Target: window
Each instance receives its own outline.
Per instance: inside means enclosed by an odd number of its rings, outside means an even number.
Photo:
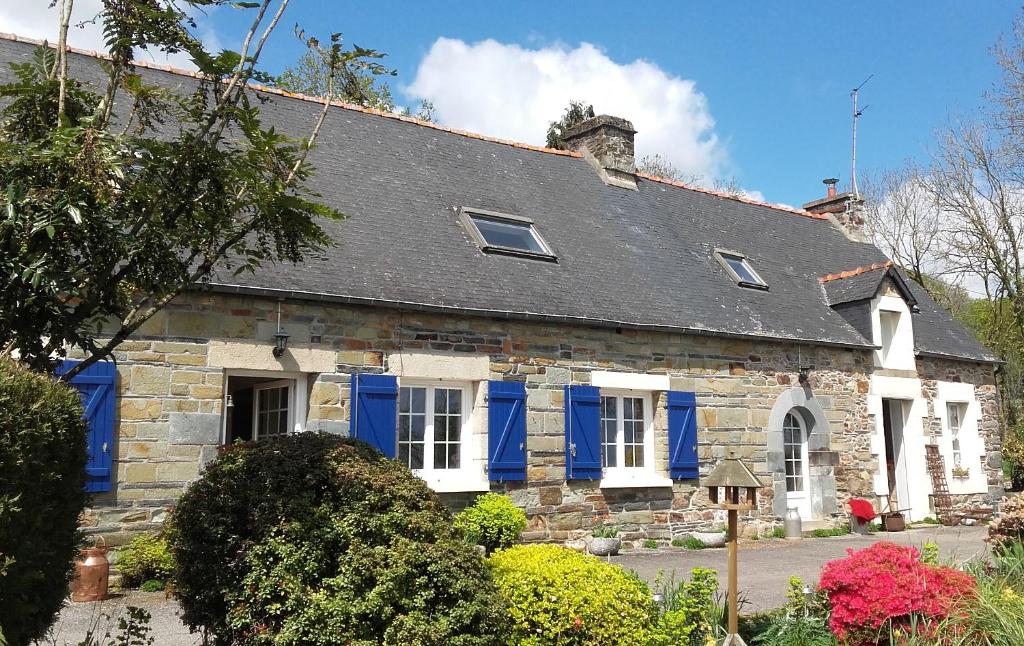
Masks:
[[[463,386],[403,386],[399,388],[397,448],[397,458],[412,470],[423,472],[461,469],[463,458],[462,446],[464,439],[463,427],[465,422],[464,403],[469,399]]]
[[[741,286],[762,289],[767,289],[768,285],[753,269],[744,255],[733,252],[720,250],[716,250],[715,255],[718,260],[734,280]]]
[[[898,327],[900,318],[900,312],[885,310],[879,310],[882,353],[883,361],[887,360],[891,351]]]
[[[791,412],[786,415],[783,424],[786,487],[787,493],[803,494],[805,490],[805,451],[806,447],[802,420],[795,413]]]
[[[259,385],[254,387],[255,399],[255,407],[254,416],[256,423],[256,438],[287,434],[291,426],[291,382],[282,380]]]
[[[966,407],[966,404],[960,403],[948,403],[947,408],[948,422],[951,438],[953,466],[958,468],[961,467],[961,456],[960,433],[962,423]]]
[[[248,441],[300,431],[305,428],[308,409],[307,399],[306,376],[301,374],[271,371],[230,370],[226,376],[224,389],[223,412],[221,417],[223,441],[228,444],[238,441]]]
[[[648,396],[614,395],[601,395],[601,444],[602,466],[606,469],[640,469],[652,467],[652,457],[649,453],[653,445],[649,424],[651,417],[649,413],[650,406]]]
[[[463,209],[461,214],[464,224],[484,252],[511,254],[550,260],[554,260],[554,254],[540,236],[529,218],[475,209]]]

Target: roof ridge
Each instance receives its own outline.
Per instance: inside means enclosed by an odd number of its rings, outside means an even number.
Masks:
[[[765,207],[804,217],[821,220],[828,220],[830,216],[804,210],[754,199],[735,194],[702,187],[676,180],[649,174],[637,170],[636,175],[648,180],[684,189],[716,196],[752,205]]]
[[[831,281],[848,278],[881,269],[893,268],[894,264],[892,260],[887,260],[883,262],[879,262],[836,273],[828,274],[819,278],[819,283],[823,284]]]
[[[413,117],[370,108],[341,101],[329,101],[331,106],[401,121],[456,135],[487,142],[500,144],[533,151],[569,157],[579,158],[583,155],[577,151],[562,150],[529,144],[485,135],[441,125]],[[245,86],[252,90],[324,105],[325,99],[301,93],[290,92],[282,89],[255,83],[249,83]],[[133,60],[132,64],[142,68],[151,69],[194,78],[203,78],[195,71],[139,60]],[[44,40],[25,37],[12,33],[0,32],[0,40],[45,45],[55,49],[57,45]],[[101,52],[68,46],[66,51],[98,59],[110,60],[110,56]]]

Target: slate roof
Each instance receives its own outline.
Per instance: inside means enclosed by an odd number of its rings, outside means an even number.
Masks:
[[[320,260],[264,268],[253,276],[218,278],[212,289],[341,302],[374,304],[510,318],[785,340],[852,347],[873,345],[830,307],[820,276],[888,260],[872,245],[852,242],[826,219],[802,211],[764,205],[640,176],[636,191],[607,186],[579,155],[555,154],[531,146],[513,145],[364,110],[339,107],[330,111],[311,159],[316,169],[310,184],[323,200],[350,217],[323,225],[336,242]],[[456,210],[462,205],[529,217],[558,258],[557,263],[482,253],[460,223]],[[914,291],[923,311],[914,318],[919,347],[929,352],[986,361],[994,357],[918,289]],[[293,136],[306,135],[322,104],[264,91],[264,121]],[[766,291],[738,287],[713,257],[716,247],[743,253],[771,288]],[[103,75],[95,58],[80,54],[69,57],[73,75],[100,84]],[[151,68],[143,70],[148,82],[175,88],[195,83],[188,75]],[[0,37],[0,61],[27,60],[34,45]],[[6,64],[0,70],[0,83],[11,79]]]
[[[906,278],[895,269],[891,260],[850,271],[824,276],[818,280],[824,285],[828,303],[833,306],[856,301],[872,299],[878,292],[885,278],[891,280],[897,290],[912,309],[916,307],[916,298],[909,289]]]

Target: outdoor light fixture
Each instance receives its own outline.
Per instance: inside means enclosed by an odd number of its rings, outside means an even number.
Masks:
[[[799,383],[802,385],[807,385],[809,382],[810,373],[812,372],[814,366],[802,366],[799,371]]]
[[[287,348],[287,342],[290,335],[284,332],[281,325],[281,306],[283,299],[278,301],[277,314],[277,329],[274,335],[275,343],[272,353],[275,358],[280,358],[285,352]]]
[[[275,346],[272,351],[274,358],[280,358],[285,352],[287,348],[287,342],[290,335],[279,329],[275,334]]]
[[[718,464],[702,483],[708,490],[709,500],[719,508],[727,510],[728,518],[728,555],[729,559],[728,582],[728,634],[721,646],[747,646],[738,633],[737,553],[738,549],[738,512],[757,510],[756,491],[764,486],[745,464],[735,457],[734,451],[730,451],[729,456]],[[724,489],[724,499],[720,494],[720,489]]]

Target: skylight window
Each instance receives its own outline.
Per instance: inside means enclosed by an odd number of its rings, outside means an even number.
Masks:
[[[741,286],[762,289],[768,289],[768,285],[754,270],[749,263],[746,257],[739,253],[717,250],[715,254],[718,260],[734,280]]]
[[[491,253],[502,253],[550,260],[554,260],[554,255],[536,230],[532,220],[524,217],[481,210],[463,208],[461,214],[464,224],[482,250]]]

